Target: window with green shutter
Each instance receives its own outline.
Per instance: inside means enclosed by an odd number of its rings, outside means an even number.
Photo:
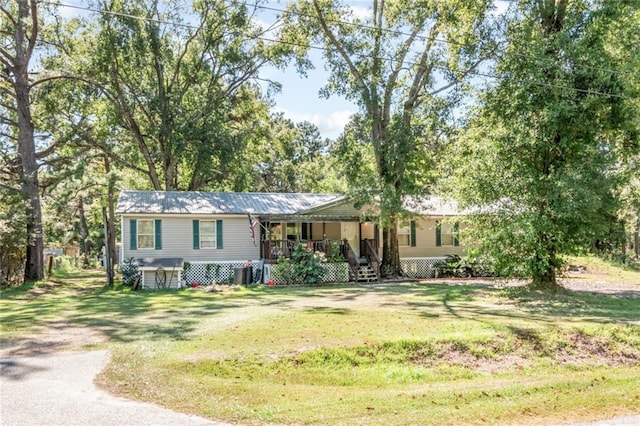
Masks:
[[[130,249],[133,250],[137,250],[138,245],[137,244],[137,220],[135,219],[130,219],[129,224],[130,222]]]
[[[156,219],[155,222],[155,242],[154,247],[157,251],[162,249],[162,222],[160,219]]]
[[[453,240],[454,246],[459,246],[459,224],[460,223],[456,222],[453,227]]]
[[[410,246],[412,247],[416,247],[416,221],[412,220],[410,223]]]
[[[403,222],[398,225],[398,229],[397,233],[398,243],[399,246],[411,246],[411,228],[410,223]]]
[[[162,249],[162,221],[159,219],[130,219],[130,250],[147,249],[154,249],[158,250]]]
[[[217,248],[216,221],[211,221],[202,220],[200,221],[199,244],[200,249],[213,249]]]
[[[193,220],[192,224],[193,234],[193,249],[196,250],[200,249],[200,233],[199,220]]]
[[[459,244],[457,236],[458,232],[458,224],[456,223],[453,224],[445,222],[438,221],[436,225],[436,246],[458,246]]]
[[[218,249],[222,249],[223,247],[223,221],[221,220],[217,220],[216,223],[216,248]]]

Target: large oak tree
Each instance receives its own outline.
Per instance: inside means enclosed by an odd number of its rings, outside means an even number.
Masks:
[[[358,104],[361,110],[360,124],[366,128],[366,142],[372,146],[375,159],[376,178],[368,188],[360,188],[360,197],[366,201],[379,203],[380,218],[383,228],[383,269],[394,275],[400,274],[397,228],[405,195],[422,194],[426,192],[424,175],[430,174],[428,163],[422,162],[426,141],[433,141],[435,134],[431,132],[439,126],[458,100],[456,90],[478,66],[488,41],[485,25],[491,1],[374,0],[367,16],[357,16],[347,4],[336,0],[299,0],[291,3],[285,16],[284,39],[298,47],[299,54],[312,47],[322,48],[326,67],[331,74],[322,94],[339,94]],[[309,63],[301,61],[299,65],[303,67]]]

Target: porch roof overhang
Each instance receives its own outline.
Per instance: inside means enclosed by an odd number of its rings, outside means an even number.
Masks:
[[[333,215],[311,214],[309,215],[259,215],[260,221],[281,222],[361,222],[361,218],[359,216],[347,215]]]

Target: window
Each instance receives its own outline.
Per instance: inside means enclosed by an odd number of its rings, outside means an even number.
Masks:
[[[155,248],[155,242],[154,238],[155,234],[154,225],[154,220],[147,220],[139,219],[138,224],[137,247],[140,249],[151,249]]]
[[[223,249],[223,220],[202,220],[195,219],[193,222],[193,249],[196,250],[203,248]]]
[[[401,223],[398,227],[398,242],[399,246],[410,246],[411,241],[410,239],[411,235],[410,224],[408,223]]]
[[[200,221],[200,231],[199,235],[200,239],[200,248],[216,248],[217,246],[216,225],[216,221]]]
[[[459,246],[458,235],[458,223],[437,222],[436,231],[436,246]]]
[[[144,249],[151,249],[162,250],[162,234],[161,219],[129,219],[129,234],[130,248],[131,250]]]
[[[398,242],[399,246],[416,247],[416,224],[414,220],[400,223],[398,227]]]

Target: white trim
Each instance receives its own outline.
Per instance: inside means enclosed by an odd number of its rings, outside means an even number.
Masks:
[[[199,237],[198,246],[200,250],[217,250],[218,235],[217,230],[217,219],[198,219],[198,232],[199,230],[198,237]],[[205,234],[210,236],[213,235],[213,246],[205,247],[204,248],[203,243],[202,236],[203,238],[202,226],[203,222],[213,223],[213,234]]]
[[[156,223],[155,219],[143,218],[145,219],[138,219],[136,227],[136,250],[155,250],[156,244]],[[151,234],[146,233],[141,235],[140,228],[141,230],[140,222],[148,222],[150,221],[152,225],[152,229]],[[144,246],[146,247],[141,247],[140,242],[140,235],[146,236],[151,235],[152,237],[152,243],[150,247]]]

